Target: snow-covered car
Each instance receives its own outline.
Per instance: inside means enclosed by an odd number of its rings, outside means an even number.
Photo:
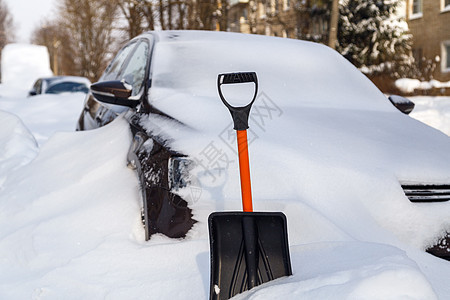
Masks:
[[[41,94],[57,94],[69,92],[70,93],[80,92],[84,93],[88,93],[91,82],[87,78],[78,76],[54,76],[52,77],[40,78],[35,81],[32,88],[29,92],[29,96],[33,96]]]
[[[249,124],[249,147],[255,210],[282,210],[288,217],[290,234],[307,241],[315,225],[308,216],[322,214],[334,220],[336,227],[330,225],[330,231],[341,226],[343,235],[353,231],[352,239],[370,239],[354,230],[363,219],[370,228],[383,228],[399,241],[450,260],[450,140],[448,136],[400,112],[366,77],[339,54],[325,46],[311,42],[243,34],[188,31],[147,32],[133,39],[119,51],[97,83],[93,84],[77,126],[77,130],[86,130],[104,126],[120,116],[130,122],[131,136],[127,165],[136,169],[141,186],[142,216],[147,239],[158,233],[175,238],[185,237],[196,222],[204,222],[212,211],[239,210],[240,191],[235,137],[230,116],[217,95],[217,76],[222,73],[255,71],[259,79],[259,92],[251,112]],[[227,92],[236,100],[248,98],[249,90],[245,86],[237,93],[232,89]],[[353,208],[345,213],[334,208],[341,206]],[[369,237],[375,240],[383,239],[379,236]]]

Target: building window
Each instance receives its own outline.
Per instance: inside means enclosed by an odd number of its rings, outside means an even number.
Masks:
[[[248,17],[248,12],[247,8],[244,8],[242,12],[241,20],[242,19],[245,21],[247,21]]]
[[[412,19],[422,17],[422,0],[412,0],[411,14],[410,18]]]
[[[265,4],[260,2],[259,4],[258,2],[258,10],[259,10],[258,14],[260,18],[264,18],[266,14],[265,9]]]
[[[413,8],[412,12],[413,14],[417,14],[422,13],[422,1],[420,0],[413,0]]]
[[[265,3],[265,15],[267,16],[271,16],[272,14],[272,4],[271,0],[266,0]]]
[[[416,65],[419,69],[420,70],[422,70],[423,64],[423,52],[422,48],[413,48],[412,51],[413,56],[414,60],[414,61]]]
[[[285,0],[283,1],[284,5],[282,6],[284,6],[284,10],[290,10],[291,4],[291,0]]]
[[[441,8],[442,11],[450,11],[450,0],[441,0],[442,5]]]
[[[442,43],[442,52],[441,71],[444,72],[450,72],[450,40]]]

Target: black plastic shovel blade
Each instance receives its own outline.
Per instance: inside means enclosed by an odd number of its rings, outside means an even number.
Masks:
[[[280,212],[214,212],[208,218],[209,226],[211,265],[210,299],[228,299],[242,292],[261,284],[280,277],[292,275],[288,244],[286,216]]]

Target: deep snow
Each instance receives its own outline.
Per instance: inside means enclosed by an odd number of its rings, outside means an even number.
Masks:
[[[205,221],[200,221],[185,240],[173,240],[160,236],[153,237],[151,241],[144,242],[144,233],[140,223],[138,185],[135,173],[126,167],[125,161],[128,145],[122,141],[130,139],[128,124],[121,118],[101,129],[84,132],[71,132],[66,119],[76,119],[81,108],[61,104],[62,98],[44,96],[39,99],[1,99],[0,108],[24,117],[32,132],[41,137],[42,143],[39,153],[33,138],[17,117],[5,112],[0,113],[1,145],[12,144],[13,154],[2,149],[0,183],[0,299],[78,299],[83,298],[132,299],[136,298],[157,299],[203,299],[207,297],[209,284],[209,248]],[[314,224],[314,227],[290,229],[290,248],[294,275],[256,288],[235,298],[266,299],[321,299],[325,298],[344,299],[446,299],[449,295],[450,263],[431,256],[421,251],[394,241],[392,237],[386,237],[392,244],[370,242],[373,225],[359,218],[354,222],[355,230],[368,237],[355,239],[315,208],[302,205],[294,208],[298,219],[290,223]],[[432,107],[429,111],[426,107],[439,100],[441,111],[450,106],[449,98],[416,99],[418,116],[425,119],[437,113]],[[28,111],[30,101],[41,101],[40,106],[54,108],[33,114]],[[50,115],[56,135],[49,131],[49,125],[41,122]],[[336,214],[347,213],[355,208],[343,206]],[[198,209],[202,203],[194,203]],[[45,141],[45,135],[51,139]]]
[[[240,208],[239,192],[221,195],[223,181],[202,182],[204,188],[200,197],[189,202],[198,221],[185,239],[175,240],[157,235],[146,243],[140,220],[140,198],[136,174],[126,167],[126,157],[131,137],[127,122],[121,117],[105,127],[92,131],[74,132],[77,118],[82,109],[84,94],[47,95],[25,98],[25,93],[31,86],[19,89],[0,84],[0,299],[206,299],[209,292],[209,246],[206,223],[207,213],[212,210]],[[299,161],[294,148],[286,146],[282,154],[286,158],[281,167],[285,171],[292,170],[291,156],[304,168],[303,184],[300,188],[295,181],[272,183],[266,173],[278,171],[276,166],[263,167],[252,164],[252,175],[256,208],[284,211],[288,216],[289,237],[293,276],[276,280],[235,297],[241,299],[443,299],[450,298],[450,263],[432,256],[422,251],[427,228],[416,229],[417,236],[408,236],[409,228],[418,220],[430,224],[424,209],[408,203],[388,204],[394,211],[383,211],[382,207],[356,200],[368,193],[379,195],[380,203],[389,203],[377,186],[369,187],[373,176],[387,184],[386,188],[404,198],[398,186],[388,185],[393,181],[377,169],[368,174],[363,157],[350,158],[345,163],[334,161],[333,157],[319,158],[317,152],[326,146],[313,130],[304,134],[310,142],[306,157]],[[431,124],[449,135],[450,125],[445,119],[450,106],[450,98],[415,97],[416,109],[410,116]],[[324,110],[317,117],[332,119],[339,127],[321,132],[339,142],[339,129],[347,121],[334,117],[333,111]],[[264,145],[267,159],[279,148],[261,139],[250,145],[250,157],[264,156],[251,150]],[[319,105],[312,100],[303,111],[284,111],[283,120],[294,124],[294,115],[317,113],[312,107]],[[229,122],[228,115],[214,110],[205,101],[204,110],[210,114],[204,121]],[[338,78],[342,84],[333,83],[357,97],[373,87],[363,85],[358,89],[347,86],[349,78]],[[335,194],[325,190],[315,195],[321,183],[315,179],[322,174],[329,174],[322,179],[335,183]],[[371,189],[347,190],[346,180],[360,183]],[[367,148],[371,136],[354,140],[355,147]],[[282,201],[271,201],[265,198],[262,191],[274,192]],[[335,103],[337,109],[345,100],[349,108],[362,104],[347,98]],[[379,117],[378,104],[372,103],[374,112],[366,115],[369,121]],[[188,125],[193,119],[184,109],[179,109]],[[237,164],[234,158],[226,172],[237,172]],[[431,206],[428,212],[445,215],[446,211],[439,211]],[[388,113],[391,109],[386,99],[381,108]],[[209,142],[209,137],[198,136],[197,142]],[[303,77],[302,84],[313,85],[310,78]],[[411,121],[417,130],[424,130],[424,126]],[[407,209],[410,214],[401,216],[396,212]],[[172,128],[180,137],[185,129]],[[328,106],[333,106],[333,97],[326,97]],[[360,137],[361,128],[354,128],[355,137]],[[322,96],[332,96],[329,90],[320,91]],[[170,105],[171,98],[155,105]],[[358,118],[349,112],[346,118]],[[277,129],[277,120],[269,124]],[[317,125],[304,123],[307,129]],[[287,137],[280,134],[274,141]],[[20,73],[14,80],[20,83]],[[158,100],[157,88],[153,100]],[[370,133],[377,135],[376,127]],[[310,92],[311,99],[318,96]],[[236,186],[237,180],[230,180]]]
[[[2,98],[2,88],[0,84],[0,109],[8,111],[18,116],[22,121],[31,131],[38,144],[42,144],[54,133],[58,131],[74,131],[76,127],[76,123],[83,106],[83,102],[86,94],[82,93],[67,93],[54,95],[46,94],[23,98],[19,97]]]

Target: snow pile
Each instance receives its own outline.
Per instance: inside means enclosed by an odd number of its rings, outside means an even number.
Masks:
[[[30,90],[35,80],[41,77],[47,77],[53,75],[50,66],[49,56],[47,48],[44,46],[25,44],[8,44],[3,48],[1,62],[2,82],[3,84],[18,90],[23,95],[27,95],[23,92]]]
[[[14,170],[30,162],[38,153],[38,146],[33,136],[23,124],[20,119],[13,115],[0,111],[0,131],[0,191],[3,182],[6,178],[9,172]]]
[[[291,256],[295,257],[297,265],[296,273],[288,279],[275,281],[267,284],[269,288],[260,286],[241,295],[236,296],[235,299],[379,299],[437,299],[432,288],[418,269],[416,264],[408,258],[398,249],[386,245],[356,242],[333,242],[329,243],[320,243],[291,247]]]
[[[8,111],[17,115],[31,131],[38,143],[41,145],[54,133],[58,131],[74,131],[76,127],[76,123],[83,107],[83,101],[87,94],[81,93],[66,93],[55,95],[46,94],[23,98],[14,97],[0,98],[0,110]],[[0,91],[5,91],[5,94],[14,94],[10,87],[0,85]]]
[[[0,298],[7,299],[44,298],[52,299],[61,298],[104,298],[112,291],[117,297],[127,289],[125,281],[132,280],[126,274],[145,258],[139,254],[139,249],[145,246],[139,244],[133,234],[140,225],[139,215],[137,179],[133,171],[127,169],[124,159],[128,146],[122,141],[130,138],[127,124],[123,120],[112,126],[95,132],[59,133],[43,146],[39,156],[31,163],[15,171],[9,172],[0,197],[0,222],[2,229],[0,235],[1,272],[0,277]],[[111,150],[106,153],[103,147],[98,147],[104,143]],[[142,270],[139,277],[147,278]],[[128,255],[132,253],[137,256],[133,259]]]
[[[415,104],[415,109],[410,113],[411,117],[415,118],[428,125],[437,129],[450,136],[450,97],[434,97],[416,96],[410,98]]]
[[[408,25],[406,21],[396,15],[399,9],[398,4],[403,1],[375,1],[353,0],[340,0],[339,13],[339,23],[341,28],[339,40],[337,44],[337,50],[348,59],[363,72],[367,74],[372,74],[378,72],[389,72],[398,63],[408,63],[410,59],[406,54],[408,47],[408,42],[412,39],[412,35],[408,33]]]
[[[395,81],[395,85],[401,92],[406,93],[413,93],[415,89],[422,90],[429,90],[435,88],[439,89],[442,88],[450,88],[450,81],[446,82],[442,82],[432,79],[434,80],[426,81],[421,81],[417,79],[403,78],[402,78]]]

